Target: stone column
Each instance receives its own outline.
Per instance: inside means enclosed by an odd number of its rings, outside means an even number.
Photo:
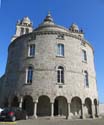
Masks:
[[[24,97],[21,97],[19,103],[19,107],[22,108],[23,98]]]
[[[54,103],[52,101],[51,106],[51,118],[54,118]]]
[[[82,104],[82,110],[81,115],[82,119],[85,119],[85,104]]]
[[[70,114],[70,103],[67,103],[67,112],[66,119],[71,119]]]
[[[34,102],[34,117],[37,118],[37,102]]]

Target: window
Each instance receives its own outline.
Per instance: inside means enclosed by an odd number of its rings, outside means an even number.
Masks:
[[[29,57],[34,57],[35,55],[35,46],[36,45],[33,44],[29,45],[28,54]]]
[[[62,44],[58,44],[57,47],[57,56],[64,56],[64,45]]]
[[[57,70],[57,82],[61,84],[62,83],[64,83],[64,68],[61,66],[59,66]]]
[[[27,27],[26,30],[26,34],[29,33],[29,29]]]
[[[87,62],[87,55],[85,50],[82,50],[82,61]]]
[[[21,35],[25,34],[24,33],[24,28],[21,28],[20,36]]]
[[[88,72],[86,71],[84,71],[84,83],[86,87],[89,87],[88,76]]]
[[[27,68],[29,69],[26,70],[26,84],[31,84],[32,83],[33,75],[33,68],[31,66]]]

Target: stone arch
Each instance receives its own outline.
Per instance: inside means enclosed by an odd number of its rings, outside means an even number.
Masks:
[[[12,100],[11,105],[13,107],[18,107],[19,105],[19,101],[17,96],[14,96]]]
[[[40,116],[50,116],[51,114],[51,109],[50,98],[49,97],[45,95],[41,95],[38,99],[37,110],[37,115]]]
[[[57,116],[67,116],[67,108],[68,110],[67,99],[63,96],[58,96],[55,98],[54,105],[54,115]]]
[[[85,117],[90,118],[92,118],[92,102],[90,98],[86,98],[85,101]]]
[[[73,97],[71,101],[70,110],[72,114],[72,117],[78,118],[82,118],[82,101],[80,97],[74,96],[76,97]]]
[[[55,66],[55,70],[56,72],[59,66],[60,66],[64,68],[64,72],[66,69],[65,65],[61,64],[59,64]]]
[[[27,67],[32,67],[34,71],[34,65],[33,64],[29,64],[25,66],[25,69],[29,68]]]
[[[26,95],[23,97],[23,101],[22,108],[26,111],[27,111],[28,116],[32,116],[34,112],[34,105],[32,96],[28,95]]]
[[[97,106],[98,106],[97,99],[94,99],[94,103],[95,111],[95,117],[98,117],[98,113]]]

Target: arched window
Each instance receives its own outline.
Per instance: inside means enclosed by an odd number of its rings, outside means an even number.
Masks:
[[[24,33],[24,28],[21,28],[20,36],[21,35],[25,34]]]
[[[87,55],[85,50],[82,50],[82,61],[86,62],[87,60]]]
[[[88,74],[88,72],[86,71],[84,71],[84,83],[86,87],[89,87]]]
[[[57,82],[60,83],[64,83],[64,68],[61,66],[60,65],[57,69]]]
[[[33,68],[31,66],[27,68],[29,69],[26,70],[26,84],[31,84],[33,79]]]
[[[29,33],[29,29],[27,27],[26,30],[26,34]]]
[[[29,44],[28,53],[29,58],[30,57],[34,57],[35,55],[35,46],[36,45],[32,44],[30,46]]]
[[[57,56],[64,56],[64,45],[62,44],[58,44],[57,47]]]

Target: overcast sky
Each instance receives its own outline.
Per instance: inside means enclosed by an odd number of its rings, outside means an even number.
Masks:
[[[85,39],[87,39],[92,45],[94,49],[95,61],[95,65],[98,90],[100,103],[104,103],[104,0],[0,0],[1,4],[0,11],[0,76],[4,75],[7,60],[8,48],[12,36],[14,35],[15,31],[15,26],[18,19],[22,19],[25,16],[29,16],[33,23],[35,28],[41,23],[48,12],[50,10],[56,24],[58,24],[66,27],[69,28],[72,23],[76,23],[79,27],[83,29],[85,33]]]

